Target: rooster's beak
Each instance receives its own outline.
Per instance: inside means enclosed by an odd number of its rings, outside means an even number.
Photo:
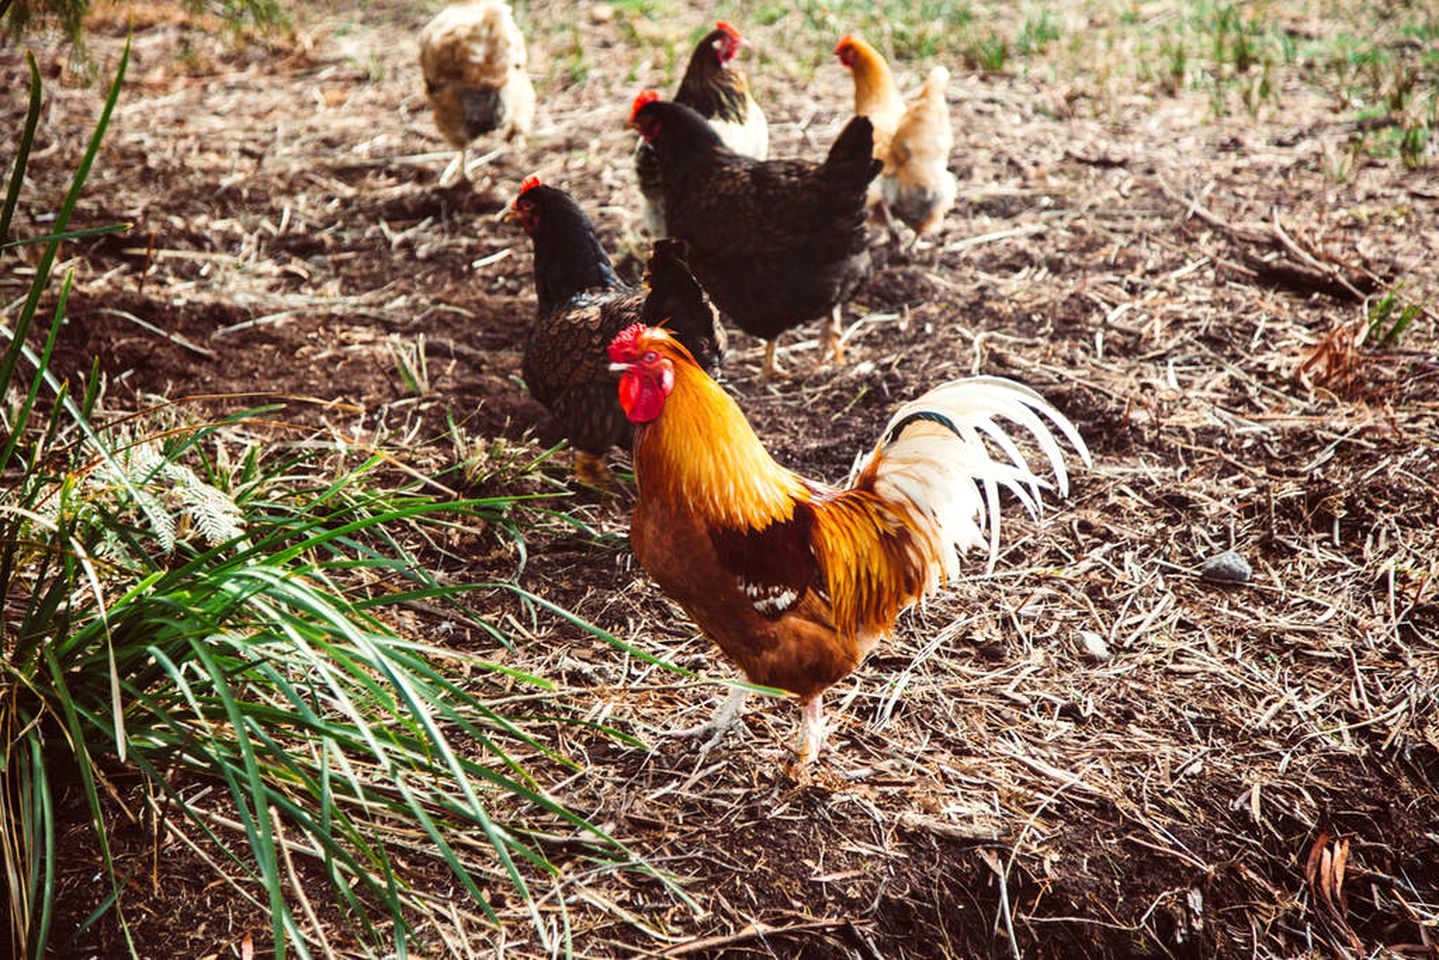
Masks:
[[[608,365],[609,371],[616,373],[623,373],[627,371],[631,368],[631,364],[621,363],[612,363]]]

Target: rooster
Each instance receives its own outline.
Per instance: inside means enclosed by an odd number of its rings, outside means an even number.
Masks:
[[[874,156],[885,165],[876,187],[870,194],[870,204],[879,208],[893,236],[899,235],[892,218],[896,216],[915,231],[915,242],[941,223],[956,200],[957,181],[947,167],[953,141],[949,112],[945,94],[950,72],[941,66],[933,68],[913,100],[907,106],[884,59],[872,46],[851,34],[840,40],[834,51],[841,63],[852,71],[855,88],[855,113],[869,117],[875,126]]]
[[[748,43],[735,28],[722,21],[699,41],[692,54],[674,100],[694,109],[708,120],[728,148],[739,154],[762,160],[768,156],[768,128],[765,115],[750,93],[746,76],[735,62],[736,55]],[[660,169],[652,148],[641,138],[635,156],[637,173],[643,198],[643,214],[646,227],[653,237],[667,236]]]
[[[441,176],[442,187],[467,177],[467,146],[479,136],[498,130],[507,139],[522,139],[530,133],[535,109],[535,94],[527,71],[526,43],[505,0],[481,0],[446,7],[423,28],[419,37],[421,69],[437,127],[448,142],[459,150],[458,156]]]
[[[608,369],[605,348],[619,331],[636,322],[665,323],[707,369],[716,369],[724,348],[724,333],[709,302],[682,260],[683,245],[676,241],[657,242],[646,269],[646,290],[629,287],[617,277],[588,217],[568,193],[527,178],[507,212],[507,218],[518,222],[533,239],[538,311],[525,348],[522,370],[526,385],[535,399],[549,410],[555,422],[576,449],[575,471],[582,482],[603,486],[611,478],[603,456],[613,445],[628,446],[633,430],[615,399],[616,375]]]
[[[799,760],[810,764],[824,743],[821,693],[855,669],[867,652],[892,631],[898,613],[960,575],[959,552],[988,543],[991,564],[997,556],[1000,512],[998,488],[1008,488],[1037,516],[1044,481],[1031,472],[1017,446],[995,421],[1003,417],[1026,428],[1046,457],[1062,497],[1069,489],[1063,454],[1047,419],[1089,465],[1088,449],[1070,422],[1035,392],[1006,378],[980,377],[950,381],[898,409],[844,488],[809,480],[775,463],[736,404],[695,362],[691,354],[664,330],[635,325],[622,332],[609,347],[624,412],[636,425],[632,454],[639,493],[630,530],[631,547],[646,570],[753,683],[790,691],[802,707]],[[738,687],[709,727],[721,733],[739,712],[744,692]],[[991,459],[986,438],[1008,459]]]
[[[882,166],[872,158],[872,125],[864,117],[853,117],[837,138],[823,163],[786,159],[759,161],[728,150],[710,124],[688,106],[660,100],[651,90],[635,99],[630,122],[654,149],[661,171],[668,234],[688,242],[691,268],[717,306],[747,332],[766,340],[765,373],[774,373],[775,339],[781,332],[813,318],[830,315],[825,331],[826,352],[842,363],[840,321],[842,305],[870,275],[870,260],[864,222],[865,193]]]

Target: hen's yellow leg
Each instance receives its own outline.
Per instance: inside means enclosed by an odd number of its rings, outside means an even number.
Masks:
[[[613,482],[613,475],[602,457],[582,451],[576,451],[574,466],[575,474],[580,482],[599,487],[607,487]]]
[[[842,309],[841,305],[836,305],[833,309],[830,317],[826,320],[823,335],[824,350],[820,361],[821,365],[828,359],[832,357],[834,363],[841,366],[844,362],[843,348],[841,336],[843,328]]]

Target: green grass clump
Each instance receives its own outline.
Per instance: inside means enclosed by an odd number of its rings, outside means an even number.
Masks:
[[[426,610],[502,643],[513,643],[502,623],[461,600],[472,594],[488,609],[505,592],[613,641],[612,637],[508,582],[453,585],[428,572],[422,556],[442,556],[456,540],[503,537],[522,558],[527,498],[448,499],[377,451],[358,450],[283,422],[275,405],[205,420],[172,404],[102,422],[98,369],[78,397],[48,369],[74,275],[61,280],[41,350],[26,343],[63,242],[125,225],[68,231],[69,220],[118,99],[130,52],[126,48],[85,155],[48,233],[0,245],[0,258],[22,244],[43,244],[28,297],[2,330],[10,343],[0,364],[0,413],[9,431],[0,449],[0,722],[0,860],[8,904],[3,916],[16,957],[40,957],[52,946],[58,862],[61,793],[78,788],[103,866],[98,907],[83,927],[109,913],[135,954],[127,866],[114,856],[107,826],[114,804],[138,799],[143,823],[168,822],[230,882],[269,913],[274,955],[331,953],[294,862],[302,858],[324,881],[347,926],[370,951],[405,955],[418,918],[435,916],[400,864],[427,861],[447,873],[477,912],[498,924],[497,900],[527,905],[535,931],[551,949],[559,945],[533,905],[533,885],[555,883],[559,872],[545,851],[550,837],[596,862],[629,869],[630,855],[601,830],[551,797],[541,783],[546,770],[569,774],[576,766],[551,745],[556,726],[583,725],[592,735],[621,737],[549,701],[547,681],[413,638],[400,626]],[[41,106],[40,72],[32,56],[30,104],[0,215],[0,236],[8,237]],[[488,703],[517,683],[542,699],[544,716],[511,716]]]

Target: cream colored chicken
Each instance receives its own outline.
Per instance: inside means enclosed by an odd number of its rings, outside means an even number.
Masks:
[[[507,3],[502,0],[483,0],[446,7],[425,26],[419,35],[420,59],[428,96],[439,132],[460,152],[439,179],[442,187],[468,177],[467,153],[470,143],[485,134],[497,131],[506,139],[523,141],[532,128],[536,96],[528,74],[526,44]]]
[[[852,70],[855,86],[855,114],[868,116],[874,126],[874,157],[884,163],[884,169],[871,189],[870,204],[878,206],[892,232],[898,233],[892,218],[897,217],[915,231],[915,240],[938,227],[955,202],[958,183],[947,167],[953,139],[945,90],[950,76],[947,69],[935,66],[914,98],[907,106],[887,64],[877,50],[852,34],[842,39],[834,50],[843,65]]]

